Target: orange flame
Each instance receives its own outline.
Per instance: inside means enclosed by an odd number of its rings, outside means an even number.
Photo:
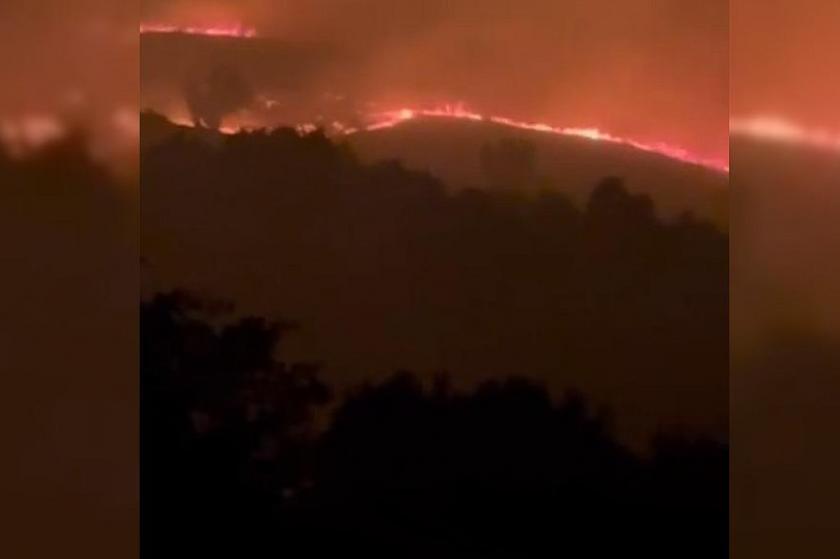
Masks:
[[[461,103],[429,109],[418,109],[406,108],[373,114],[375,121],[363,129],[370,131],[393,127],[404,122],[423,117],[434,117],[489,122],[500,124],[520,129],[583,138],[594,141],[599,141],[629,146],[639,150],[658,154],[687,163],[698,165],[722,172],[729,173],[729,161],[711,158],[704,158],[678,146],[662,142],[658,143],[650,143],[614,135],[596,128],[559,127],[543,123],[524,122],[501,116],[487,116],[467,110]]]
[[[31,114],[21,116],[15,119],[0,120],[0,144],[15,155],[19,155],[61,138],[67,133],[66,127],[57,116],[45,114]]]
[[[363,120],[369,124],[358,126],[352,126],[338,121],[330,123],[329,128],[331,133],[345,136],[364,131],[375,131],[394,127],[402,123],[421,118],[443,118],[494,123],[519,129],[582,138],[588,140],[627,146],[643,151],[657,154],[683,162],[704,167],[718,172],[729,173],[729,160],[702,157],[683,148],[665,142],[650,143],[611,134],[597,128],[559,127],[543,123],[526,122],[500,116],[488,116],[468,110],[462,103],[445,105],[435,108],[404,108],[393,110],[372,112],[364,116]],[[240,119],[239,125],[228,122],[219,131],[228,134],[261,127],[244,125]],[[322,125],[310,123],[300,123],[295,128],[304,133],[317,129]],[[181,118],[180,123],[190,125],[189,119]]]
[[[733,118],[730,122],[730,130],[732,134],[786,143],[805,145],[813,148],[832,151],[840,151],[840,133],[832,132],[825,129],[808,128],[781,117],[771,116],[757,116],[746,118]]]
[[[141,23],[139,29],[141,34],[154,33],[173,33],[214,37],[249,38],[253,38],[257,37],[257,32],[255,28],[246,26],[239,23],[213,26],[180,26],[171,24],[155,23]]]

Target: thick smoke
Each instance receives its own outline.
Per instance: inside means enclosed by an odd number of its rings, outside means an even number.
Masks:
[[[594,126],[645,140],[677,143],[714,158],[726,154],[728,119],[728,1],[664,0],[652,3],[635,0],[524,0],[520,2],[459,0],[292,0],[281,3],[267,1],[145,0],[142,9],[143,20],[204,25],[235,21],[256,27],[261,34],[293,43],[326,44],[341,56],[344,91],[323,93],[352,94],[383,106],[464,101],[478,111],[572,126]]]
[[[836,130],[840,129],[840,75],[837,71],[837,52],[840,52],[840,35],[837,30],[840,19],[840,4],[834,0],[778,0],[771,2],[764,0],[731,0],[731,66],[732,86],[731,109],[733,116],[771,115],[796,122],[803,126]]]
[[[198,125],[213,129],[219,128],[225,116],[240,109],[246,108],[254,99],[255,95],[251,86],[235,68],[224,66],[217,66],[204,78],[190,82],[185,85],[184,95],[194,122]]]
[[[32,128],[34,123],[54,129],[71,126],[89,130],[98,155],[131,160],[136,159],[137,136],[138,74],[139,43],[137,33],[139,10],[135,4],[106,0],[3,0],[0,4],[0,34],[3,38],[3,47],[0,51],[0,75],[4,84],[0,91],[0,128]]]

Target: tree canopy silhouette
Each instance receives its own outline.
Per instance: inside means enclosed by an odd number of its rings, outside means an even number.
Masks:
[[[213,557],[308,553],[364,552],[373,555],[468,557],[640,553],[648,557],[718,557],[727,554],[727,453],[724,445],[669,435],[657,439],[653,456],[639,457],[615,440],[608,412],[593,410],[586,397],[574,391],[553,399],[543,385],[520,377],[485,382],[471,391],[456,390],[444,375],[427,384],[407,371],[355,387],[341,400],[323,429],[313,428],[314,410],[326,402],[327,391],[310,368],[284,364],[275,352],[283,328],[259,318],[220,320],[185,293],[158,295],[142,305],[142,335],[144,540],[147,553],[155,555],[196,554]]]
[[[362,165],[347,147],[318,133],[303,135],[288,129],[213,136],[170,127],[169,135],[143,150],[144,204],[143,251],[149,262],[147,282],[162,288],[180,286],[226,295],[247,307],[269,313],[281,310],[300,319],[314,335],[289,342],[294,355],[317,355],[343,375],[333,381],[348,384],[404,366],[427,374],[440,370],[457,371],[456,385],[473,385],[488,378],[522,371],[547,381],[553,391],[572,383],[615,410],[618,428],[625,436],[644,441],[659,422],[679,423],[725,437],[728,421],[728,238],[710,224],[687,215],[672,222],[656,217],[649,197],[630,193],[618,178],[605,179],[582,208],[555,191],[522,193],[522,189],[452,191],[429,174],[405,169],[399,162]],[[148,114],[144,123],[150,130],[164,127]]]

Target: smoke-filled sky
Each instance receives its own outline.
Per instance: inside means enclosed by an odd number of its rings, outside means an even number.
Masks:
[[[732,91],[731,106],[733,115],[746,116],[760,114],[783,117],[808,127],[824,127],[836,131],[840,130],[840,73],[838,73],[837,54],[840,50],[840,35],[837,31],[840,20],[840,4],[835,0],[730,0],[731,24],[731,59],[730,66]]]
[[[138,104],[139,74],[139,43],[137,35],[139,5],[109,0],[3,0],[0,4],[0,33],[3,43],[0,53],[0,77],[5,85],[0,90],[0,124],[4,129],[12,123],[17,127],[24,125],[41,134],[44,120],[59,118],[75,125],[81,124],[93,130],[100,147],[106,146],[109,153],[118,152],[123,155],[136,151],[136,108]]]
[[[44,110],[59,105],[66,98],[83,94],[92,102],[108,105],[136,103],[138,87],[137,70],[139,52],[136,27],[139,9],[130,3],[101,0],[4,0],[0,5],[0,32],[3,38],[3,47],[0,51],[0,72],[8,86],[0,89],[0,112]]]
[[[0,117],[15,112],[51,110],[84,97],[90,110],[137,104],[138,20],[204,24],[237,21],[255,26],[264,35],[329,42],[367,59],[357,76],[385,101],[403,101],[405,97],[460,97],[478,110],[563,125],[591,125],[656,141],[673,141],[715,157],[725,152],[729,104],[734,115],[775,114],[812,126],[822,125],[840,130],[840,109],[835,109],[840,87],[833,56],[840,48],[834,28],[840,17],[840,4],[832,0],[563,0],[399,0],[142,0],[138,3],[107,0],[6,0],[0,3],[0,28],[5,46],[0,52],[0,75],[15,87],[0,88]]]
[[[680,144],[709,157],[724,157],[727,149],[728,103],[728,0],[525,0],[514,2],[507,0],[407,0],[396,2],[389,0],[142,0],[142,21],[192,25],[216,25],[236,22],[255,27],[260,34],[286,40],[326,43],[353,62],[358,87],[370,99],[393,105],[462,101],[482,112],[572,126],[593,126],[648,141],[665,141]]]

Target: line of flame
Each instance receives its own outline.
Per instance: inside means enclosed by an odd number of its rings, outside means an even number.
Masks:
[[[141,34],[152,33],[175,33],[193,35],[200,35],[212,37],[254,38],[258,35],[255,28],[237,24],[200,27],[202,26],[180,26],[171,24],[155,23],[141,23],[139,30]]]
[[[548,124],[518,121],[510,118],[497,116],[487,116],[467,110],[461,105],[446,105],[442,107],[427,109],[419,109],[405,108],[397,110],[379,112],[373,115],[375,121],[362,129],[372,131],[393,127],[404,122],[423,117],[438,117],[487,122],[491,122],[521,129],[583,138],[595,141],[600,141],[629,146],[639,150],[658,154],[687,163],[701,166],[725,173],[729,173],[729,162],[724,160],[698,156],[681,147],[666,143],[649,143],[614,135],[596,128],[564,127],[553,126]]]
[[[733,118],[730,122],[730,131],[732,135],[739,135],[780,142],[803,145],[818,149],[840,152],[840,133],[833,132],[826,129],[808,128],[781,117],[771,116],[756,116],[744,118]]]
[[[681,147],[666,143],[650,143],[614,135],[596,128],[568,127],[559,127],[541,123],[525,122],[501,116],[487,116],[466,109],[462,103],[431,108],[405,108],[394,110],[371,112],[362,119],[368,123],[360,126],[352,126],[337,121],[330,124],[331,131],[339,135],[350,135],[365,131],[373,131],[391,128],[415,119],[429,117],[488,122],[525,130],[582,138],[589,140],[628,146],[638,150],[657,154],[683,162],[704,167],[718,172],[729,173],[729,162],[725,160],[700,157]],[[255,127],[249,126],[227,124],[219,129],[227,135]],[[316,129],[319,125],[311,123],[302,123],[295,127],[300,131],[304,132]],[[189,119],[184,118],[178,123],[189,125]]]

